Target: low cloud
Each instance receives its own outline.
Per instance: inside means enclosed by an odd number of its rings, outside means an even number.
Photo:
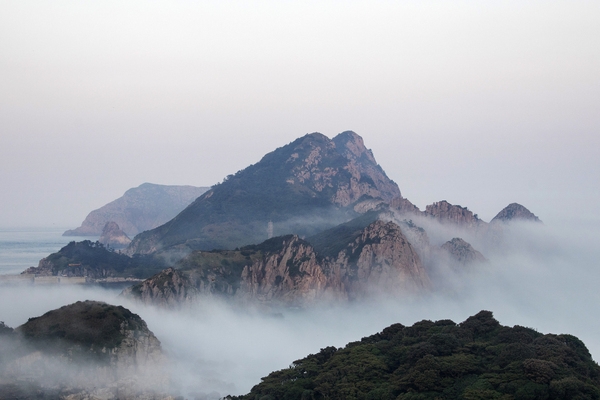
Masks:
[[[489,262],[475,265],[468,271],[461,273],[449,272],[436,278],[446,279],[436,292],[415,297],[369,299],[345,305],[324,304],[305,310],[283,310],[235,307],[213,299],[206,299],[191,307],[176,311],[145,306],[120,298],[117,291],[86,287],[31,286],[3,287],[0,293],[0,319],[10,326],[15,327],[50,310],[79,300],[92,299],[125,306],[141,316],[159,339],[170,361],[168,374],[175,390],[191,398],[245,393],[271,371],[287,367],[294,361],[327,346],[341,346],[377,332],[394,322],[409,325],[423,319],[452,319],[459,322],[483,309],[493,311],[496,318],[504,325],[523,325],[545,333],[570,333],[582,339],[596,360],[600,360],[600,340],[597,336],[600,326],[596,313],[600,300],[597,284],[600,280],[600,250],[596,243],[600,227],[594,224],[574,225],[561,229],[541,224],[512,224],[506,228],[494,251],[476,238],[463,237],[485,255]],[[442,226],[426,226],[432,243],[440,244],[460,233]]]

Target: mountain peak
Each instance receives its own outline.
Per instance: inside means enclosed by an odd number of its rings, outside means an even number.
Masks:
[[[128,254],[152,252],[168,246],[184,244],[192,249],[205,250],[233,248],[264,241],[267,237],[267,226],[272,226],[275,237],[296,232],[301,236],[309,236],[355,217],[366,207],[360,207],[366,201],[388,202],[400,196],[400,190],[376,162],[371,151],[365,148],[362,137],[348,130],[336,136],[333,140],[318,132],[307,134],[267,154],[258,162],[228,177],[221,183],[199,198],[172,220],[162,226],[137,236],[128,250]]]
[[[532,213],[525,207],[517,203],[511,203],[497,214],[492,220],[492,222],[495,221],[510,222],[508,221],[519,220],[527,221],[542,222],[537,216]]]
[[[483,223],[483,221],[479,220],[476,214],[473,214],[467,207],[463,207],[459,205],[454,205],[445,200],[443,200],[426,206],[425,215],[432,217],[443,223],[454,223],[462,226],[473,227],[477,226]]]
[[[366,157],[371,163],[376,163],[373,155],[371,151],[365,147],[362,137],[352,131],[346,131],[339,134],[332,139],[337,149],[341,154],[350,159],[359,159],[362,157]]]

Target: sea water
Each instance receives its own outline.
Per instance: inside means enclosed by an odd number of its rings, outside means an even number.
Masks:
[[[58,251],[67,244],[72,241],[76,241],[89,240],[96,241],[99,237],[88,237],[62,236],[62,233],[69,228],[45,227],[37,228],[0,228],[0,274],[18,274],[32,266],[37,266],[40,260],[49,255]]]

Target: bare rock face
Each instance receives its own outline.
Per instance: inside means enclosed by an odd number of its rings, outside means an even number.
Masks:
[[[145,303],[157,303],[162,306],[173,306],[188,302],[196,297],[199,292],[188,277],[178,270],[172,267],[164,270],[154,276],[152,280],[145,280],[139,285],[131,286],[123,290],[122,296],[132,298],[138,298]]]
[[[431,283],[418,255],[412,246],[403,234],[399,226],[393,222],[386,222],[379,220],[366,227],[358,238],[345,249],[341,251],[329,267],[336,279],[332,281],[341,285],[349,298],[355,298],[368,293],[416,293],[430,288]]]
[[[244,267],[242,271],[240,285],[234,296],[244,299],[255,300],[262,302],[278,301],[290,305],[299,306],[314,301],[322,295],[328,285],[328,279],[323,270],[323,266],[317,260],[317,256],[312,246],[295,235],[291,235],[284,238],[281,249],[267,254],[263,257]]]
[[[207,296],[219,296],[245,302],[253,302],[301,307],[323,299],[348,300],[374,294],[396,295],[413,294],[428,290],[431,285],[428,274],[422,265],[419,257],[396,223],[377,220],[360,231],[333,256],[320,256],[311,244],[294,235],[272,238],[259,245],[245,247],[237,251],[219,252],[195,252],[181,262],[182,271],[167,270],[125,291],[123,295],[140,300],[148,304],[172,305],[174,297],[173,292],[186,293],[178,297],[184,301],[192,297]]]
[[[426,206],[425,215],[436,219],[442,223],[453,223],[459,226],[469,228],[484,225],[485,223],[465,207],[462,207],[457,205],[453,205],[444,200]]]
[[[418,215],[422,215],[422,213],[417,206],[411,203],[408,199],[401,197],[397,197],[390,201],[389,205],[391,209],[397,211],[400,215],[407,214]]]
[[[447,252],[452,258],[460,264],[465,265],[470,264],[476,262],[486,262],[487,260],[480,252],[476,250],[467,242],[460,238],[454,238],[447,242],[440,247]]]
[[[99,242],[107,246],[111,247],[115,249],[120,249],[125,247],[131,243],[131,239],[122,231],[117,223],[113,221],[108,221],[104,227]]]
[[[210,188],[204,187],[164,185],[145,183],[138,187],[127,190],[124,195],[100,208],[90,212],[79,228],[65,231],[63,236],[100,236],[107,222],[114,221],[128,234],[132,236],[146,230],[154,228],[168,221]]]
[[[333,198],[334,203],[343,206],[353,203],[364,196],[368,196],[372,198],[379,198],[388,201],[400,196],[400,192],[398,186],[389,179],[383,170],[377,163],[373,155],[372,151],[366,148],[362,138],[352,131],[346,131],[336,136],[332,140],[338,152],[342,154],[349,162],[344,168],[351,176],[349,182],[338,186],[337,191]]]
[[[511,203],[497,214],[492,220],[491,222],[507,222],[519,220],[523,221],[542,222],[539,218],[523,206],[517,203]]]

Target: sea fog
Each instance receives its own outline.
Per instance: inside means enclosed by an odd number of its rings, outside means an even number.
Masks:
[[[118,296],[118,291],[79,286],[17,286],[0,288],[0,319],[9,326],[15,327],[50,310],[79,300],[92,299],[125,306],[141,316],[159,339],[171,361],[169,374],[177,390],[189,397],[212,393],[221,395],[246,393],[271,371],[287,367],[294,361],[327,346],[339,347],[380,331],[392,323],[412,324],[423,319],[449,319],[460,322],[483,309],[492,311],[501,324],[527,326],[544,333],[570,333],[584,341],[595,360],[600,360],[600,321],[597,317],[597,308],[600,304],[600,292],[597,287],[600,280],[600,247],[596,245],[600,232],[600,223],[593,221],[572,221],[567,224],[511,224],[493,247],[477,242],[477,238],[466,238],[490,260],[463,272],[444,270],[443,266],[436,266],[436,291],[418,297],[374,298],[345,305],[323,304],[304,310],[271,310],[249,307],[242,309],[214,300],[206,300],[180,310],[167,310],[131,303]],[[430,221],[427,230],[432,244],[440,244],[461,233]],[[425,226],[427,221],[414,221]]]

